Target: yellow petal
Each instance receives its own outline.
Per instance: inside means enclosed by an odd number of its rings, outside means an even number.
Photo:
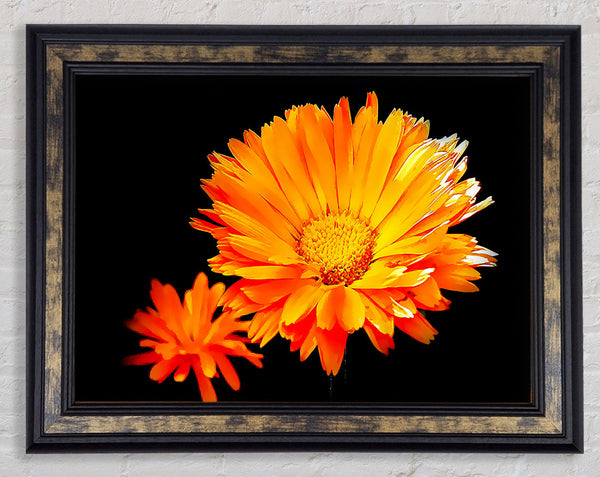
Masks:
[[[287,265],[285,266],[272,265],[264,266],[256,265],[258,266],[253,266],[235,267],[235,270],[230,273],[249,279],[285,279],[300,278],[302,271],[300,268]]]
[[[341,286],[337,286],[327,291],[317,306],[317,326],[323,329],[330,330],[337,324],[346,331],[353,331],[359,329],[364,322],[365,316],[365,308],[360,296],[355,290]]]
[[[325,137],[319,126],[314,106],[308,105],[299,109],[299,122],[302,126],[304,136],[300,135],[303,140],[304,153],[307,159],[310,172],[314,183],[318,183],[322,189],[330,209],[334,211],[338,210],[338,204],[335,171],[333,158]]]
[[[387,335],[392,336],[394,329],[394,319],[388,315],[374,302],[371,299],[366,293],[360,293],[365,307],[365,318],[380,332]]]
[[[216,373],[216,363],[213,356],[209,353],[201,350],[197,352],[200,360],[200,366],[204,375],[210,378],[214,377]]]
[[[392,161],[401,137],[404,123],[402,111],[393,111],[388,118],[381,129],[374,146],[365,186],[365,197],[361,212],[365,217],[370,217],[380,197],[384,183],[388,175]]]
[[[174,380],[177,382],[184,382],[187,377],[189,373],[190,369],[190,361],[186,361],[180,365],[177,369],[174,374]]]
[[[290,324],[300,320],[310,313],[324,294],[324,290],[318,283],[314,282],[314,284],[308,284],[299,288],[292,293],[287,300],[283,308],[282,321],[285,324]]]
[[[286,265],[300,263],[301,259],[294,250],[286,243],[280,240],[274,240],[267,242],[248,236],[233,234],[229,234],[228,241],[233,249],[248,258],[264,262],[269,262],[281,265]]]
[[[264,139],[265,146],[271,156],[276,157],[278,161],[282,163],[285,168],[298,187],[299,192],[307,203],[313,215],[318,215],[323,211],[310,178],[311,174],[306,162],[306,159],[298,148],[286,122],[280,118],[275,117],[268,135]]]

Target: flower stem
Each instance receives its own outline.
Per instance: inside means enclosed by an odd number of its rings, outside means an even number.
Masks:
[[[334,389],[333,382],[334,376],[331,374],[329,376],[329,400],[332,401],[333,401],[333,387]]]

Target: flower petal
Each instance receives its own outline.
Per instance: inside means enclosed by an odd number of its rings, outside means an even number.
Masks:
[[[317,326],[322,329],[331,330],[337,325],[346,331],[353,331],[359,329],[364,322],[365,316],[365,308],[360,296],[355,290],[341,286],[337,286],[327,291],[317,306]]]
[[[244,284],[241,288],[242,292],[251,300],[256,303],[265,304],[269,304],[277,302],[282,298],[290,294],[299,287],[305,285],[310,284],[313,280],[287,279],[281,279],[279,280],[245,280]]]
[[[154,351],[146,352],[126,357],[122,361],[122,365],[143,365],[152,364],[162,359],[160,355]]]
[[[421,313],[416,313],[413,318],[403,318],[395,317],[395,325],[401,330],[418,341],[428,345],[432,339],[433,340],[437,332],[423,316]]]
[[[374,325],[369,322],[365,322],[363,329],[364,329],[368,336],[370,340],[377,350],[386,355],[388,355],[390,349],[394,349],[395,345],[393,338],[391,335],[380,332]]]
[[[299,108],[299,123],[302,127],[302,132],[300,136],[308,166],[308,170],[311,175],[313,183],[320,188],[323,192],[330,210],[337,211],[338,207],[336,180],[334,162],[325,137],[319,126],[319,123],[316,116],[318,110],[312,105]],[[328,208],[323,208],[325,213]]]
[[[305,157],[302,156],[299,146],[296,142],[285,121],[276,116],[270,126],[270,128],[263,128],[263,143],[268,153],[272,160],[276,160],[282,164],[297,185],[299,193],[306,202],[312,214],[317,215],[321,213],[324,209],[322,207],[310,176],[310,171],[307,165]]]
[[[177,357],[168,360],[162,360],[158,362],[151,368],[149,376],[152,380],[156,381],[159,383],[161,383],[173,372],[180,362],[179,358]]]
[[[334,109],[333,129],[334,139],[334,154],[339,207],[342,211],[348,209],[350,197],[350,178],[352,173],[353,165],[352,130],[352,125],[348,100],[345,96]]]
[[[220,354],[216,354],[215,357],[219,370],[231,388],[237,392],[240,388],[240,380],[238,375],[228,358]]]
[[[348,334],[341,327],[337,326],[330,330],[321,329],[317,327],[315,333],[318,348],[322,366],[328,375],[336,375],[340,369],[344,354],[346,342]]]
[[[372,300],[370,296],[364,293],[360,293],[365,307],[365,316],[370,325],[381,333],[392,337],[394,329],[394,317],[389,315]],[[367,323],[364,324],[366,329]]]
[[[256,145],[252,148],[238,140],[232,139],[229,143],[229,147],[231,151],[240,161],[248,171],[249,175],[244,177],[247,188],[254,190],[262,196],[276,210],[287,220],[291,222],[296,228],[301,229],[302,220],[291,205],[287,196],[280,187],[271,170],[259,156],[256,152]]]
[[[213,386],[209,378],[205,376],[200,366],[199,362],[193,362],[192,366],[196,375],[199,389],[201,397],[204,402],[217,402],[217,396]]]
[[[417,304],[419,308],[424,309],[440,311],[448,308],[450,301],[444,298],[436,281],[433,277],[431,277],[421,284],[411,289],[412,294],[412,298]]]
[[[218,283],[209,289],[206,275],[199,273],[194,282],[193,288],[185,292],[182,304],[173,286],[160,284],[157,280],[153,280],[151,292],[157,311],[150,309],[146,312],[137,312],[133,319],[125,323],[129,328],[151,337],[140,341],[140,346],[154,348],[153,351],[128,357],[123,360],[124,365],[136,365],[153,364],[148,376],[153,380],[161,383],[174,371],[174,381],[181,382],[187,379],[191,365],[197,377],[200,392],[204,400],[216,401],[216,395],[209,378],[217,377],[217,360],[222,375],[235,388],[239,388],[239,379],[226,355],[243,357],[258,367],[262,367],[262,355],[250,351],[246,346],[250,339],[239,335],[247,332],[250,326],[250,321],[240,321],[239,311],[227,309],[213,321],[213,314],[226,289],[222,283]],[[232,288],[231,302],[235,304],[236,296],[244,296],[240,291],[241,286],[238,281]],[[246,302],[240,305],[247,307]]]
[[[278,333],[291,341],[290,348],[304,359],[318,346],[323,368],[331,375],[338,371],[348,333],[363,327],[376,348],[385,353],[393,347],[394,325],[426,343],[436,333],[416,309],[443,310],[451,303],[441,295],[440,288],[471,292],[478,288],[470,282],[480,278],[475,267],[495,265],[494,253],[479,246],[473,237],[448,233],[448,229],[491,203],[491,199],[475,203],[481,185],[474,179],[462,180],[468,161],[461,158],[467,145],[454,136],[428,140],[429,123],[394,109],[383,124],[378,118],[378,101],[375,93],[368,93],[366,103],[352,119],[347,98],[342,98],[333,110],[333,121],[325,109],[312,104],[292,107],[261,129],[261,136],[245,130],[244,141],[230,140],[231,157],[214,152],[208,157],[215,174],[202,185],[213,203],[213,210],[202,209],[207,221],[193,218],[192,225],[216,238],[219,254],[208,261],[213,272],[242,278],[222,297],[225,313],[255,313],[254,318],[245,324],[215,320],[206,336],[221,340],[217,348],[231,356],[241,352],[248,359],[260,360],[229,334],[247,330],[253,340],[262,346]],[[167,333],[154,323],[146,335],[168,356],[175,356],[177,351]],[[182,317],[185,330],[196,329],[184,313]]]
[[[353,282],[350,287],[354,289],[378,289],[396,287],[411,287],[423,283],[435,269],[431,268],[412,270],[407,270],[406,267],[391,267],[389,262],[380,260],[371,265],[369,269],[362,278]]]
[[[386,179],[404,127],[403,112],[398,110],[391,113],[381,129],[374,146],[365,185],[365,198],[361,210],[362,215],[370,217],[380,197]]]
[[[282,322],[285,324],[291,324],[305,317],[317,304],[325,292],[323,288],[316,282],[312,282],[315,284],[307,284],[300,287],[291,294],[285,303],[282,314]]]
[[[244,278],[260,280],[265,279],[299,279],[303,271],[300,268],[282,265],[267,265],[263,266],[257,265],[259,266],[250,266],[237,268],[235,275],[236,274]],[[229,273],[232,275],[235,273]]]
[[[186,360],[178,367],[174,374],[174,380],[177,382],[181,382],[185,381],[185,380],[189,374],[191,363],[189,360]]]

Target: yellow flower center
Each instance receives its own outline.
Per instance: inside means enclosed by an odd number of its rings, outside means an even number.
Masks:
[[[307,263],[313,263],[319,265],[321,280],[328,285],[343,284],[348,285],[362,277],[368,268],[373,256],[373,250],[375,242],[375,235],[365,220],[359,218],[347,211],[330,213],[325,216],[310,220],[304,227],[298,240],[296,249],[297,253],[303,257]]]

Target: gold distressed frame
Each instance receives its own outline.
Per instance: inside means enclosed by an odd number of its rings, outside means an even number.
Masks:
[[[359,433],[439,435],[515,435],[558,436],[564,434],[563,390],[564,386],[561,310],[561,217],[560,191],[561,135],[560,97],[561,49],[558,45],[448,46],[388,45],[374,46],[222,45],[100,44],[48,43],[44,53],[47,81],[45,85],[46,108],[45,263],[45,284],[43,310],[45,329],[42,346],[45,365],[43,387],[43,435],[51,436],[91,434],[98,435],[116,434],[227,433],[246,435],[261,433]],[[64,74],[66,62],[108,62],[116,63],[161,63],[165,64],[206,63],[281,63],[312,62],[374,64],[446,64],[450,63],[543,64],[543,165],[543,304],[544,318],[543,323],[544,349],[542,359],[545,372],[542,415],[405,415],[291,414],[237,415],[234,424],[228,415],[65,415],[62,411],[61,373],[63,368],[64,253],[63,242],[65,237],[63,199],[65,139],[64,120]]]

